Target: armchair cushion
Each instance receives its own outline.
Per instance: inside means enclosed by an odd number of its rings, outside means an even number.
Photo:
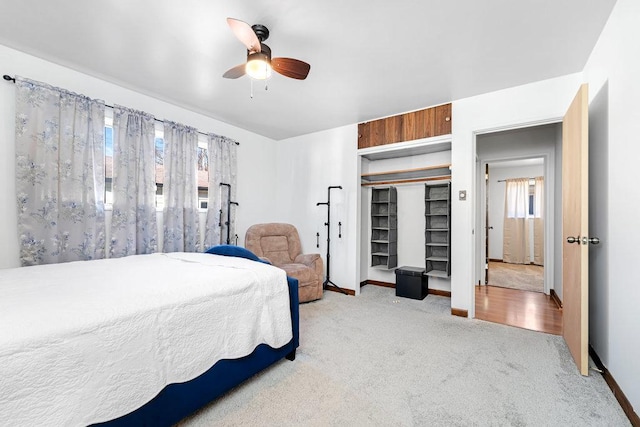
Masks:
[[[302,264],[293,263],[291,264],[284,264],[279,267],[285,270],[288,276],[294,277],[298,279],[299,283],[307,283],[316,279],[315,272],[307,266]]]
[[[323,276],[323,266],[322,259],[319,254],[300,254],[294,259],[294,263],[303,264],[308,267],[313,269],[318,275]]]

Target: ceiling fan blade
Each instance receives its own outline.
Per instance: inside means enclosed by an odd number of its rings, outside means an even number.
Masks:
[[[279,57],[277,58],[272,58],[271,61],[272,69],[281,74],[287,77],[301,80],[305,80],[310,70],[310,65],[307,63],[296,59]]]
[[[234,79],[241,77],[246,73],[245,69],[247,65],[243,63],[236,66],[230,69],[223,74],[224,79],[225,78]]]
[[[243,21],[232,18],[227,18],[227,22],[234,34],[247,48],[251,53],[256,52],[261,52],[261,47],[260,42],[254,31],[249,24]]]

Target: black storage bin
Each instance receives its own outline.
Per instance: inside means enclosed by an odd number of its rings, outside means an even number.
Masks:
[[[404,266],[395,270],[396,278],[396,296],[422,300],[428,295],[428,277],[424,275],[425,269],[417,267]]]

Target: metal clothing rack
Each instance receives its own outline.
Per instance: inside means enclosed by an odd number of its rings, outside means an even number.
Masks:
[[[220,183],[220,187],[221,186],[227,187],[228,191],[227,192],[227,218],[224,224],[227,228],[226,243],[228,246],[231,242],[230,234],[231,214],[231,205],[239,206],[238,202],[231,201],[231,185],[227,183]],[[222,220],[222,216],[223,212],[222,207],[219,211],[219,226],[221,229],[223,225]],[[236,236],[236,245],[237,243],[237,234]]]
[[[326,265],[326,278],[323,284],[323,289],[327,289],[328,286],[331,286],[335,288],[340,292],[346,295],[348,293],[330,280],[330,217],[331,213],[330,206],[330,199],[331,189],[342,189],[342,186],[328,186],[328,193],[327,202],[318,202],[316,206],[323,205],[327,205],[327,220],[324,224],[327,228],[327,244]],[[341,234],[341,221],[340,224],[340,236]]]

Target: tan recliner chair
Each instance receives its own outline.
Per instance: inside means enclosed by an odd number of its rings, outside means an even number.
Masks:
[[[297,230],[293,225],[284,223],[267,223],[250,226],[245,235],[245,248],[251,251],[260,257],[267,260],[276,266],[286,271],[287,275],[297,279],[299,283],[299,302],[307,302],[322,298],[323,292],[323,261],[319,254],[302,254],[300,239]]]

